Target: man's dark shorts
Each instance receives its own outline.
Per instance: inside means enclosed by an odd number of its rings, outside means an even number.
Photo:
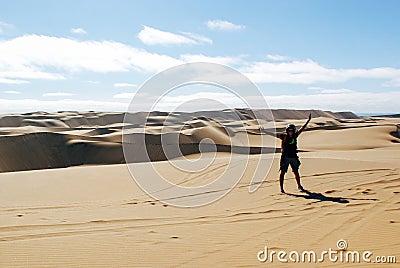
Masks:
[[[286,173],[288,170],[289,165],[290,165],[293,171],[298,171],[299,168],[301,164],[299,159],[296,155],[296,157],[288,157],[284,155],[281,156],[280,166],[280,170]]]

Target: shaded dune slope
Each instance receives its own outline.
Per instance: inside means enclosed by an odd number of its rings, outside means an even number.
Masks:
[[[179,112],[175,113],[157,112],[150,113],[145,126],[134,122],[143,122],[148,114],[143,112],[128,115],[131,119],[129,124],[123,124],[125,113],[89,112],[82,112],[66,111],[54,113],[40,112],[21,114],[8,114],[0,116],[0,172],[67,167],[69,166],[99,164],[113,164],[124,163],[122,144],[122,131],[124,127],[130,133],[125,136],[124,142],[134,142],[145,138],[146,148],[151,161],[165,160],[166,156],[161,145],[162,140],[170,140],[170,144],[179,144],[178,149],[171,157],[177,157],[184,155],[196,154],[200,152],[200,143],[202,143],[202,152],[212,151],[256,154],[261,153],[269,153],[275,150],[273,145],[263,146],[258,145],[259,123],[267,129],[273,129],[271,122],[271,113],[266,110],[259,110],[255,112],[260,121],[254,120],[252,113],[245,109],[217,111],[202,111],[191,113]],[[350,112],[336,113],[327,111],[309,110],[273,110],[272,114],[276,122],[277,131],[282,131],[289,118],[296,124],[302,124],[307,116],[311,112],[315,118],[309,129],[325,127],[341,128],[346,126],[346,121],[357,122],[362,125],[372,122],[361,118]],[[141,162],[149,160],[141,155],[137,155],[133,162]],[[399,134],[391,134],[395,137]]]

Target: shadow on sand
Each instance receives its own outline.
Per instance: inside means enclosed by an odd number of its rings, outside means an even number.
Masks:
[[[288,195],[296,197],[314,200],[317,200],[317,202],[321,202],[325,201],[339,203],[349,203],[351,199],[352,200],[365,200],[378,201],[378,199],[374,199],[368,198],[365,199],[361,198],[351,198],[337,197],[333,197],[325,196],[324,194],[320,193],[313,192],[306,190],[302,192],[304,194],[285,193]]]

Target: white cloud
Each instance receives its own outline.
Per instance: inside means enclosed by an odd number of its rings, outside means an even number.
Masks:
[[[180,33],[198,42],[199,43],[204,43],[211,44],[214,42],[209,38],[195,33],[187,32],[182,32]]]
[[[222,20],[210,20],[206,22],[207,27],[212,30],[229,31],[234,31],[246,29],[244,25],[240,25],[234,24],[228,21]]]
[[[7,91],[3,91],[3,93],[8,94],[21,94],[21,92],[19,91],[9,90]]]
[[[191,44],[193,45],[201,43],[207,43],[211,44],[212,40],[206,37],[192,33],[184,32],[180,32],[183,34],[177,34],[165,31],[163,31],[144,25],[142,30],[138,33],[138,37],[144,44],[149,45],[170,45]]]
[[[221,110],[231,108],[244,107],[243,101],[232,93],[224,92],[198,92],[191,94],[174,96],[170,96],[166,95],[159,99],[154,109],[162,111],[188,111],[211,110]]]
[[[157,72],[181,63],[182,61],[172,57],[164,55],[152,53],[122,43],[111,41],[81,41],[67,38],[38,35],[27,35],[7,40],[0,40],[0,83],[22,83],[27,82],[18,79],[47,79],[56,80],[65,79],[64,75],[47,71],[50,69],[56,69],[60,72],[70,72],[89,71],[102,73],[113,72],[125,72],[133,70],[147,72]]]
[[[126,83],[114,83],[114,84],[113,86],[117,88],[128,87],[137,87],[137,86],[136,84]]]
[[[124,93],[119,93],[114,95],[113,98],[120,99],[132,99],[135,95],[137,93],[131,92],[126,92]]]
[[[206,56],[202,54],[184,54],[180,56],[180,59],[185,62],[207,62],[220,64],[227,65],[231,65],[238,64],[242,61],[242,57],[231,57],[217,56],[213,57],[209,56]]]
[[[81,34],[83,35],[88,33],[82,28],[71,28],[70,32],[76,34]]]
[[[228,65],[236,65],[238,69],[249,77],[255,83],[276,83],[313,84],[321,82],[344,82],[355,78],[376,79],[385,79],[384,85],[391,86],[400,86],[400,69],[384,67],[365,69],[338,69],[326,67],[310,59],[301,61],[297,60],[273,62],[264,61],[246,62],[243,56],[230,57],[226,56],[209,56],[201,54],[184,54],[177,57],[153,53],[123,43],[112,41],[83,41],[67,38],[38,35],[26,35],[15,38],[0,41],[0,84],[24,84],[33,79],[56,80],[64,80],[70,73],[88,71],[100,73],[137,71],[153,73],[187,62],[213,62]]]
[[[26,99],[19,99],[15,100],[5,99],[0,99],[0,105],[2,112],[6,113],[17,112],[25,112],[40,111],[44,110],[49,112],[70,110],[87,111],[93,110],[98,111],[126,111],[129,103],[123,102],[100,101],[88,100],[73,100],[69,99],[55,100],[48,100]]]
[[[266,99],[272,108],[299,109],[316,109],[336,111],[352,111],[358,113],[398,113],[398,100],[400,97],[400,92],[396,91],[384,92],[353,92],[328,94],[325,93],[321,94],[299,95],[291,95],[267,96]]]
[[[260,83],[282,83],[305,84],[311,84],[321,82],[343,82],[355,78],[387,79],[394,80],[400,78],[400,69],[385,67],[366,69],[335,69],[322,66],[316,62],[309,59],[304,61],[278,62],[256,62],[250,63],[239,70],[246,74],[253,82]]]
[[[352,92],[334,93],[318,93],[312,94],[290,95],[264,96],[271,109],[316,109],[336,111],[352,111],[358,113],[398,113],[398,100],[400,97],[400,92],[396,91],[382,92],[362,92],[350,91]],[[173,96],[165,96],[160,100],[155,108],[156,110],[171,111],[179,107],[179,110],[188,111],[208,110],[238,107],[245,107],[241,99],[230,93],[218,92],[197,92],[192,94]],[[263,100],[258,97],[247,96],[253,105],[259,104],[259,106],[252,107],[257,109],[265,108]]]
[[[63,75],[54,73],[46,72],[39,70],[38,71],[38,67],[28,66],[30,67],[24,66],[17,66],[15,63],[15,69],[10,71],[8,70],[2,71],[2,67],[5,69],[1,64],[2,63],[2,59],[0,59],[0,79],[3,78],[5,83],[15,84],[19,84],[28,83],[28,81],[23,80],[19,80],[19,78],[26,79],[33,79],[56,80],[64,80],[65,78]],[[6,57],[11,55],[7,55]]]
[[[318,87],[310,87],[307,89],[318,91],[320,93],[326,94],[330,94],[347,93],[354,92],[353,90],[345,88],[329,89]]]
[[[71,96],[75,95],[76,94],[65,92],[47,92],[49,93],[45,93],[41,96],[46,97],[52,97]]]
[[[11,29],[15,26],[14,25],[1,21],[0,22],[0,34],[4,32],[6,30]]]
[[[275,61],[286,61],[290,60],[290,57],[276,54],[274,55],[269,54],[266,56],[268,60],[269,59]]]
[[[395,78],[383,84],[384,87],[400,87],[400,77],[396,78]]]
[[[387,92],[353,92],[329,94],[321,93],[314,94],[292,95],[264,96],[271,108],[276,109],[280,108],[291,109],[317,109],[337,111],[352,111],[358,113],[398,113],[398,100],[400,97],[400,92],[396,91],[391,91]],[[106,111],[126,111],[128,107],[129,103],[125,101],[120,102],[85,100],[75,100],[67,99],[61,100],[13,99],[0,99],[0,105],[2,112],[24,112],[42,110],[51,111],[70,110],[89,111],[87,110]],[[190,105],[182,107],[192,111],[207,108],[221,108],[221,106],[215,106],[217,102],[230,107],[244,107],[240,99],[230,93],[208,92],[198,92],[190,95],[170,96],[165,96],[158,104],[156,109],[167,111],[185,103],[190,101]],[[130,92],[116,94],[113,98],[120,99],[133,99],[134,93]],[[152,104],[157,99],[149,95],[148,99]],[[262,106],[256,106],[255,108],[267,108]],[[143,107],[148,107],[148,104],[143,104]],[[141,111],[141,106],[136,109]],[[209,99],[208,103],[205,99]]]
[[[0,84],[25,84],[30,82],[24,80],[12,79],[4,78],[0,77]]]

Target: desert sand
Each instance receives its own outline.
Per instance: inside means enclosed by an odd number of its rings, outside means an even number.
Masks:
[[[196,208],[177,208],[151,198],[140,189],[131,177],[124,160],[121,147],[122,113],[75,112],[12,114],[0,116],[0,267],[246,267],[269,266],[330,267],[339,265],[328,261],[317,264],[284,264],[277,261],[261,263],[256,258],[261,249],[292,251],[336,249],[336,242],[340,239],[346,240],[350,250],[372,251],[374,256],[396,256],[400,262],[400,148],[400,117],[359,117],[351,113],[339,113],[312,111],[314,117],[307,130],[299,138],[302,182],[308,193],[297,192],[293,175],[290,170],[285,181],[286,194],[280,194],[278,185],[279,153],[263,152],[273,157],[273,164],[268,176],[257,191],[249,194],[248,187],[259,156],[256,149],[250,156],[238,152],[232,155],[223,150],[228,147],[226,134],[217,123],[228,113],[238,113],[236,111],[175,114],[169,123],[169,131],[177,131],[173,124],[187,120],[185,127],[179,129],[179,142],[185,147],[187,159],[200,157],[197,144],[204,138],[210,138],[222,146],[210,168],[205,171],[183,175],[178,173],[171,163],[185,160],[181,156],[168,162],[163,160],[157,137],[163,132],[159,125],[165,121],[166,113],[153,113],[145,134],[150,136],[150,154],[153,162],[144,162],[139,157],[133,165],[144,172],[151,164],[172,178],[173,182],[187,187],[205,184],[224,172],[230,158],[238,163],[250,159],[248,167],[240,181],[232,191],[216,202]],[[258,124],[243,111],[238,111],[246,126],[242,127],[230,122],[237,144],[258,149]],[[302,125],[309,111],[274,110],[277,130],[281,131],[288,122]],[[135,130],[144,126],[131,126],[133,135],[143,135]],[[242,142],[245,136],[250,136],[248,145]],[[270,126],[266,121],[262,122],[267,130]],[[381,264],[388,268],[396,264]],[[209,153],[203,153],[205,162]],[[352,263],[343,266],[358,266]],[[263,111],[258,111],[262,118]]]

